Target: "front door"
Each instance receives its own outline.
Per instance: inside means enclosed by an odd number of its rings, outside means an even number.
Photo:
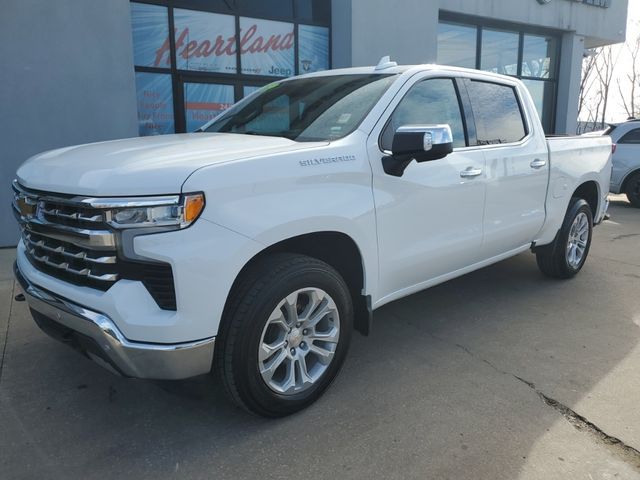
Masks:
[[[373,171],[373,183],[378,229],[379,260],[379,287],[377,304],[381,304],[425,287],[438,278],[482,260],[480,252],[483,238],[483,215],[485,191],[485,163],[483,151],[476,149],[466,149],[468,142],[457,83],[451,78],[423,78],[408,82],[403,88],[397,98],[393,113],[382,118],[371,134],[368,149]],[[389,153],[394,134],[398,127],[405,125],[447,124],[452,128],[455,152],[442,159],[418,163],[412,162],[401,177],[387,175],[382,168],[381,158]]]

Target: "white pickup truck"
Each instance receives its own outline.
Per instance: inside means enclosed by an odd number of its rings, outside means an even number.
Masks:
[[[120,140],[65,148],[44,153],[27,160],[16,173],[14,209],[22,230],[15,270],[36,322],[42,329],[119,374],[136,378],[181,379],[214,371],[238,405],[263,416],[281,416],[300,410],[318,398],[336,376],[346,356],[353,329],[367,335],[374,310],[392,301],[531,249],[545,275],[569,279],[582,268],[589,250],[593,226],[605,217],[611,170],[611,140],[607,137],[546,138],[530,95],[520,80],[488,73],[430,65],[402,66],[383,61],[379,66],[330,71],[274,82],[249,96],[195,133]]]

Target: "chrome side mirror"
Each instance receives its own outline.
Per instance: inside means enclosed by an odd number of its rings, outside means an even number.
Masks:
[[[396,176],[401,176],[408,165],[414,159],[418,162],[423,162],[441,159],[453,152],[453,138],[450,126],[446,124],[438,125],[408,125],[399,127],[395,133],[392,144],[392,155],[383,159],[383,166],[386,173]]]

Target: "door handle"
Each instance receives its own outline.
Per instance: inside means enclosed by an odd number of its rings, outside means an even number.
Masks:
[[[542,168],[542,167],[546,166],[547,162],[546,160],[542,159],[536,159],[530,163],[531,168],[538,169]]]
[[[480,176],[482,173],[482,169],[470,167],[467,168],[467,169],[460,172],[460,177],[464,178],[468,178]]]

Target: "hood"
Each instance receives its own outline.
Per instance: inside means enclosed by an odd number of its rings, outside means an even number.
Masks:
[[[196,170],[206,166],[263,155],[288,152],[316,147],[327,143],[296,142],[285,138],[221,133],[191,133],[126,139],[75,146],[49,151],[30,158],[16,171],[19,183],[27,188],[51,192],[87,196],[111,196],[156,195],[180,193],[182,184]]]

